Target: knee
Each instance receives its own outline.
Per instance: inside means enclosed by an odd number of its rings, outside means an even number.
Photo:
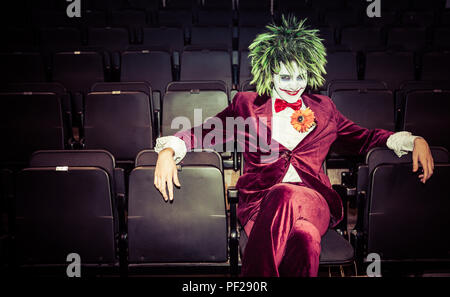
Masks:
[[[320,248],[321,236],[320,232],[313,224],[308,221],[300,219],[296,221],[292,231],[291,236],[295,237],[297,242],[300,242],[304,245],[302,246],[314,249]]]

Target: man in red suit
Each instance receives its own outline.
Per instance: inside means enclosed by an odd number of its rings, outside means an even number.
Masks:
[[[173,136],[158,138],[155,150],[159,153],[154,182],[166,201],[173,200],[173,184],[180,186],[177,175],[176,165],[188,150],[201,147],[214,147],[236,138],[238,146],[244,153],[245,169],[236,186],[240,194],[238,209],[238,218],[249,238],[243,257],[242,276],[316,276],[318,272],[321,237],[329,227],[335,226],[343,218],[343,208],[340,196],[333,190],[322,165],[331,145],[336,141],[349,151],[358,154],[366,154],[372,147],[387,146],[400,155],[413,150],[413,171],[417,171],[419,161],[425,172],[419,176],[424,183],[432,174],[434,165],[427,142],[422,138],[405,131],[395,133],[381,129],[369,130],[359,126],[346,118],[338,111],[330,98],[320,95],[304,94],[306,86],[314,87],[322,85],[325,61],[325,50],[315,30],[310,30],[294,18],[284,19],[281,26],[272,25],[267,27],[269,32],[259,35],[250,47],[250,56],[252,60],[252,72],[258,92],[241,92],[236,94],[232,103],[224,110],[198,127],[180,132]],[[227,122],[242,118],[247,126],[228,129]]]

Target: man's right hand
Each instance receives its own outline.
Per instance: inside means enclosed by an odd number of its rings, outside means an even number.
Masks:
[[[160,191],[166,203],[168,200],[173,201],[173,186],[174,184],[179,187],[181,186],[178,177],[177,169],[176,164],[173,157],[174,153],[173,149],[167,148],[159,152],[159,153],[155,170],[154,183],[155,187]],[[166,188],[167,183],[167,187],[169,195],[167,195]]]

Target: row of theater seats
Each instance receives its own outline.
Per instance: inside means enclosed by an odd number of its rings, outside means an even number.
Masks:
[[[10,166],[27,164],[30,153],[42,149],[108,149],[123,166],[131,164],[140,150],[153,148],[156,137],[172,135],[181,129],[187,129],[191,127],[173,125],[173,120],[179,117],[187,118],[192,126],[219,112],[228,106],[231,101],[225,83],[218,81],[182,81],[169,83],[162,101],[145,82],[115,83],[98,83],[93,85],[86,95],[80,114],[74,115],[71,110],[69,96],[63,85],[52,83],[11,84],[0,93],[2,135],[8,140],[1,150],[1,163]],[[381,81],[348,81],[342,80],[331,83],[327,92],[340,111],[351,120],[366,128],[382,128],[394,131],[406,130],[426,138],[430,144],[450,148],[448,136],[450,129],[448,118],[450,111],[450,94],[449,81],[412,81],[405,84],[398,92],[394,93]],[[237,170],[237,158],[227,153],[223,153],[226,168],[233,168]],[[73,132],[73,116],[78,116],[81,120],[76,136]],[[196,114],[195,109],[201,110],[201,118]]]
[[[13,23],[28,24],[38,26],[72,26],[77,25],[100,26],[120,26],[153,25],[161,26],[174,25],[190,26],[194,24],[207,25],[249,25],[253,26],[266,24],[274,16],[294,12],[300,16],[309,19],[314,24],[328,24],[334,27],[361,24],[388,24],[397,23],[426,25],[448,23],[447,15],[444,11],[445,1],[433,1],[426,6],[414,4],[417,1],[395,1],[395,4],[382,4],[382,16],[378,18],[369,18],[365,12],[368,4],[359,0],[349,1],[316,1],[306,0],[304,1],[273,1],[273,6],[270,1],[253,1],[254,7],[246,5],[246,1],[204,1],[191,7],[197,1],[179,1],[183,6],[177,7],[173,1],[165,1],[165,5],[155,5],[151,7],[140,7],[132,4],[128,5],[108,6],[107,3],[95,5],[85,4],[82,9],[81,18],[66,18],[66,6],[60,7],[34,7],[30,5],[27,12],[11,9],[19,16],[18,20],[12,19]]]
[[[10,273],[23,272],[26,267],[34,274],[43,273],[42,269],[63,268],[52,273],[65,274],[67,256],[74,253],[79,254],[85,277],[91,268],[94,274],[113,274],[182,273],[183,269],[204,269],[202,273],[223,274],[237,274],[239,270],[238,252],[244,253],[247,238],[236,222],[236,204],[239,200],[239,192],[233,189],[228,189],[229,212],[227,208],[221,158],[217,153],[210,151],[188,153],[179,169],[181,188],[175,188],[173,203],[165,203],[153,183],[157,153],[146,149],[138,153],[132,171],[128,174],[116,166],[114,158],[109,152],[103,150],[61,151],[38,151],[32,155],[29,166],[15,174],[2,169],[2,206],[6,206],[9,219],[8,233],[0,240],[1,271]],[[445,264],[448,270],[448,250],[450,242],[447,236],[443,236],[450,226],[447,217],[449,190],[447,186],[450,170],[448,150],[433,146],[432,152],[435,163],[434,176],[424,185],[419,182],[416,175],[411,175],[412,154],[399,158],[387,148],[375,148],[368,153],[365,164],[359,166],[357,187],[359,209],[358,222],[352,233],[352,245],[332,228],[322,236],[321,267],[351,266],[357,261],[360,274],[364,274],[364,263],[368,254],[375,252],[380,255],[383,265],[415,262],[415,270],[425,269],[423,264]],[[344,198],[345,188],[335,187]],[[409,272],[403,268],[402,273]]]
[[[16,28],[3,30],[6,41],[2,47],[2,51],[37,51],[47,52],[70,51],[97,48],[106,50],[110,52],[122,52],[133,49],[157,47],[172,52],[182,52],[185,46],[192,45],[207,47],[212,45],[221,46],[223,49],[245,51],[257,35],[265,30],[263,26],[247,27],[194,26],[190,28],[168,27],[142,27],[131,29],[120,27],[91,27],[86,30],[68,27],[51,27],[43,28],[36,32],[31,30]],[[338,46],[342,49],[354,51],[366,51],[378,49],[394,48],[412,51],[435,50],[450,49],[450,43],[449,34],[450,26],[429,27],[394,26],[388,27],[348,26],[338,30],[328,27],[321,26],[315,28],[319,29],[319,34],[327,48],[334,48]]]
[[[123,82],[138,81],[145,81],[151,85],[153,90],[158,91],[164,96],[164,90],[169,82],[180,80],[221,80],[225,82],[229,90],[242,88],[246,81],[252,79],[248,51],[232,52],[218,48],[212,48],[206,49],[200,46],[189,46],[179,55],[160,50],[125,51],[121,54],[114,54],[110,56],[108,52],[82,51],[56,53],[48,56],[37,53],[24,53],[0,54],[0,60],[3,66],[1,73],[1,83],[28,82],[58,82],[63,84],[73,96],[77,93],[86,94],[92,84],[98,82],[119,81]],[[434,51],[421,54],[408,51],[374,51],[363,53],[338,50],[329,50],[327,55],[326,76],[326,82],[322,90],[326,89],[328,82],[340,79],[372,79],[384,81],[392,91],[399,89],[404,81],[417,80],[444,80],[449,76],[450,55],[448,51]],[[79,102],[75,102],[75,108],[80,109]]]

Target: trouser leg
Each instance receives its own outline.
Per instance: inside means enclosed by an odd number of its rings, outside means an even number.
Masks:
[[[259,212],[251,228],[245,228],[249,236],[247,245],[244,252],[242,267],[242,276],[297,276],[301,275],[310,276],[317,275],[320,250],[320,236],[324,234],[328,227],[330,216],[328,206],[324,198],[315,190],[302,186],[285,183],[281,183],[272,187],[262,202]]]

